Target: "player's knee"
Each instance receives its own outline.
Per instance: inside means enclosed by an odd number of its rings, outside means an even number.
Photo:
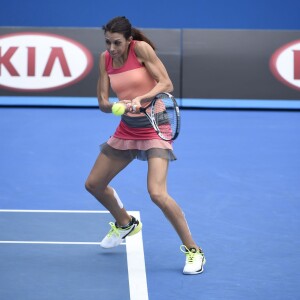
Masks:
[[[85,183],[85,188],[88,192],[92,193],[93,187],[93,185],[89,179],[87,179]]]
[[[151,199],[156,205],[162,209],[164,207],[168,197],[166,193],[158,190],[153,189],[149,189],[149,194]]]
[[[99,184],[96,183],[93,179],[89,178],[88,178],[85,183],[85,186],[86,190],[92,194],[95,194],[96,190],[100,189],[99,188]]]

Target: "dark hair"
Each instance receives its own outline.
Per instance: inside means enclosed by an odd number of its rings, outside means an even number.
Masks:
[[[110,20],[106,25],[102,26],[102,28],[106,34],[106,32],[118,33],[122,34],[126,39],[130,38],[131,35],[134,40],[144,41],[147,43],[155,50],[155,46],[154,45],[139,29],[132,27],[132,26],[129,20],[124,16],[120,17],[116,17]]]

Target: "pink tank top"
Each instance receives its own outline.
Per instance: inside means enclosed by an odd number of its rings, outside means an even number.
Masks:
[[[119,100],[131,100],[138,96],[146,93],[154,87],[157,83],[149,73],[145,67],[139,62],[136,56],[134,49],[135,45],[138,41],[133,40],[130,45],[129,50],[128,57],[126,61],[122,67],[118,68],[113,68],[113,61],[107,50],[106,55],[106,70],[110,79],[110,82],[112,89],[116,94]]]
[[[128,58],[122,67],[118,68],[113,68],[113,61],[108,51],[105,54],[105,58],[106,70],[110,79],[111,88],[115,93],[119,100],[131,100],[150,91],[157,83],[142,64],[137,59],[134,49],[135,45],[138,41],[133,40],[130,44]],[[160,139],[152,127],[139,128],[127,126],[122,120],[114,133],[114,137],[125,139],[137,140]],[[145,115],[141,113],[141,117],[145,117]],[[133,118],[139,117],[136,114]]]

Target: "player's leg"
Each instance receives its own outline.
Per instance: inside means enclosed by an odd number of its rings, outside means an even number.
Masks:
[[[88,191],[111,213],[116,220],[118,225],[122,226],[128,224],[131,218],[126,211],[119,197],[116,192],[113,188],[109,186],[110,181],[132,161],[130,159],[124,160],[117,160],[100,153],[86,181],[85,186]]]
[[[167,189],[167,185],[166,181],[168,169],[168,162],[166,159],[158,158],[150,158],[148,161],[148,176],[147,180],[148,186],[148,191],[150,196],[152,200],[162,211],[171,223],[175,229],[183,243],[188,247],[195,247],[197,246],[193,239],[186,221],[184,214],[179,206],[172,197],[168,194]]]
[[[160,158],[150,158],[148,161],[148,192],[153,202],[160,208],[176,230],[183,244],[181,248],[186,255],[186,264],[183,271],[184,274],[198,274],[202,272],[205,261],[204,255],[200,247],[199,248],[193,239],[186,220],[183,212],[179,206],[171,196],[167,193],[167,184],[168,160]]]
[[[110,222],[111,229],[107,235],[103,239],[100,244],[104,248],[109,248],[117,246],[128,236],[138,233],[142,229],[142,224],[136,219],[128,214],[123,205],[118,195],[114,189],[108,185],[111,180],[132,161],[132,158],[117,158],[106,154],[100,153],[86,181],[86,188],[115,218],[116,222]]]

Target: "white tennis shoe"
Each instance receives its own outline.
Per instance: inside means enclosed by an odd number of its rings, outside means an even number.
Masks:
[[[117,224],[112,222],[109,223],[111,227],[110,231],[108,233],[100,243],[100,246],[104,248],[112,248],[117,246],[124,242],[127,236],[131,236],[139,232],[142,228],[142,223],[133,217],[132,218],[131,225],[126,228],[123,228],[117,227]]]
[[[188,249],[185,245],[181,245],[180,249],[184,254],[185,252],[186,258],[185,265],[183,270],[183,274],[192,275],[199,274],[203,272],[204,271],[203,267],[206,262],[206,260],[204,254],[200,248],[196,249],[197,248],[190,248]]]

